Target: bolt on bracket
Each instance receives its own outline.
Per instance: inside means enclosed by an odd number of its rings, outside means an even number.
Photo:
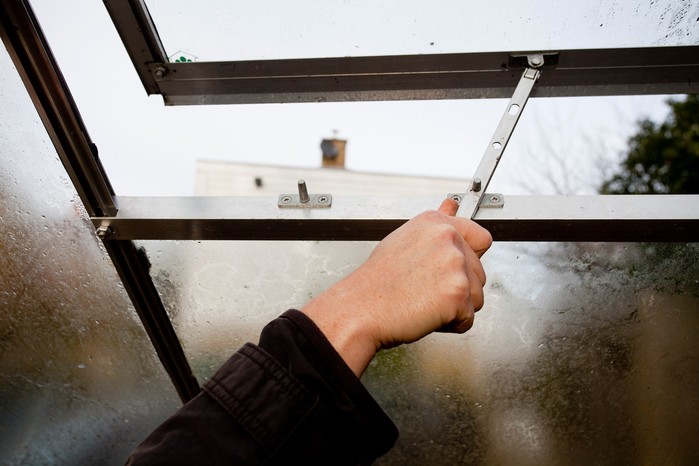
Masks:
[[[165,77],[168,73],[168,68],[162,65],[159,65],[154,68],[153,73],[156,79],[161,79]]]
[[[105,240],[112,239],[112,238],[114,234],[115,233],[113,228],[109,226],[103,225],[102,225],[97,228],[95,232],[98,238]]]
[[[479,204],[479,208],[500,208],[504,207],[504,195],[501,193],[485,193],[481,199]],[[446,197],[456,201],[460,203],[463,197],[463,193],[449,193]]]
[[[545,65],[557,65],[559,58],[559,52],[532,52],[534,53],[522,54],[516,54],[510,55],[508,65],[509,68],[540,68]]]
[[[309,194],[304,180],[298,180],[298,194],[281,194],[278,198],[278,207],[283,208],[329,208],[332,204],[332,194]]]

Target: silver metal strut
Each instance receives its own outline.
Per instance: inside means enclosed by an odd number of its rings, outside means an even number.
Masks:
[[[463,194],[457,216],[473,219],[478,209],[485,192],[530,95],[534,86],[540,75],[540,71],[534,67],[543,65],[543,60],[539,60],[540,54],[529,57],[529,67],[525,69],[501,120],[477,168],[467,191]]]

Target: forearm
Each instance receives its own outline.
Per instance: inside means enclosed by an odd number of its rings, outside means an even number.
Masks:
[[[369,297],[359,288],[362,286],[361,277],[357,277],[362,271],[355,272],[313,300],[300,310],[309,317],[321,331],[346,364],[359,379],[381,346],[372,336],[372,332],[363,317],[364,311],[371,308],[372,303],[357,299]]]

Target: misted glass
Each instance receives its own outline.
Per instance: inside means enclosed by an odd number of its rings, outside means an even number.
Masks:
[[[179,406],[179,399],[133,309],[108,256],[104,251],[22,83],[4,47],[0,46],[0,209],[0,465],[46,465],[123,464],[130,451],[158,424]]]

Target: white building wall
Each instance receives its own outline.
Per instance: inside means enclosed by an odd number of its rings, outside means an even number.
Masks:
[[[444,178],[409,176],[356,172],[344,169],[332,168],[307,168],[271,166],[215,161],[199,160],[197,164],[195,194],[199,196],[276,196],[280,194],[297,192],[297,181],[302,178],[306,181],[309,193],[326,193],[334,195],[443,195],[465,191],[468,180],[464,178]],[[261,187],[256,186],[256,178],[261,179]]]

